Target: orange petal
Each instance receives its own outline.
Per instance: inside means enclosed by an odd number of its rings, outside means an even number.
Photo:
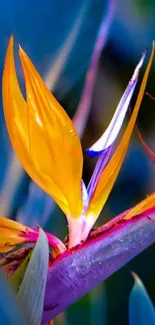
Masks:
[[[19,53],[24,73],[27,102],[24,101],[18,83],[14,64],[13,45],[13,41],[11,38],[6,56],[5,67],[3,75],[3,100],[4,112],[8,130],[14,148],[23,166],[30,176],[38,185],[55,199],[67,216],[77,217],[81,214],[83,207],[81,193],[81,181],[83,162],[83,158],[81,146],[77,133],[71,121],[61,106],[56,100],[45,85],[44,82],[23,50],[20,48]]]
[[[11,220],[0,216],[0,253],[2,252],[6,252],[8,251],[17,245],[25,243],[34,243],[38,240],[39,230],[37,229],[30,228],[17,222]],[[66,249],[65,245],[58,238],[53,235],[49,233],[45,233],[48,239],[49,245],[52,249],[53,250],[52,255],[55,256],[65,251]]]
[[[25,242],[25,239],[23,234],[26,234],[29,229],[29,228],[23,225],[11,220],[4,218],[5,217],[0,217],[0,253],[9,251],[11,249],[17,245]]]
[[[118,175],[126,154],[132,133],[138,113],[142,100],[146,85],[153,58],[154,54],[154,42],[153,44],[152,51],[142,82],[138,96],[132,115],[118,147],[110,161],[107,166],[102,173],[96,188],[96,190],[93,196],[87,211],[87,215],[90,219],[90,223],[93,225],[97,218],[110,193]]]
[[[128,220],[139,214],[143,213],[148,210],[148,214],[149,214],[149,210],[151,210],[155,208],[155,192],[154,192],[146,198],[135,206],[136,207],[133,207],[130,211],[124,218],[126,220]]]
[[[27,118],[26,103],[22,94],[20,90],[18,82],[16,73],[15,68],[13,53],[13,37],[11,37],[8,49],[6,55],[5,67],[4,68],[5,72],[3,76],[3,79],[7,79],[8,83],[7,85],[6,80],[3,80],[4,84],[5,82],[5,87],[3,87],[3,94],[4,100],[8,98],[8,104],[5,108],[5,112],[8,117],[6,123],[7,121],[7,126],[10,130],[11,133],[14,138],[15,134],[15,129],[10,128],[11,124],[14,123],[21,134],[21,135],[24,140],[25,144],[27,144],[28,137],[27,136]],[[10,103],[9,96],[11,92],[15,99],[16,100],[12,102],[13,109],[13,113],[10,108]],[[21,109],[18,108],[20,107]]]

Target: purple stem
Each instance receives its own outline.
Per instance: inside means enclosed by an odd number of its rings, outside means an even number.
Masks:
[[[89,240],[85,243],[69,251],[64,253],[54,261],[48,272],[47,283],[45,297],[44,310],[42,322],[42,325],[46,324],[60,313],[93,288],[102,282],[149,246],[155,242],[155,214],[148,217],[143,215],[135,217],[128,221],[119,220],[121,222],[113,225],[113,227],[106,231]]]

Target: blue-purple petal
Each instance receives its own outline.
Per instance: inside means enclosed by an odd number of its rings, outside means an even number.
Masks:
[[[100,154],[110,146],[113,144],[117,137],[119,133],[123,123],[125,117],[134,91],[138,80],[139,73],[144,61],[146,54],[146,50],[142,55],[142,56],[137,66],[129,83],[118,105],[114,115],[108,127],[101,137],[87,150],[87,153],[91,156],[99,155]]]
[[[89,183],[88,186],[87,190],[89,198],[89,200],[91,199],[93,195],[96,188],[98,182],[100,178],[100,176],[105,167],[108,162],[111,153],[112,147],[111,145],[110,147],[103,152],[100,156],[98,160],[93,173]]]

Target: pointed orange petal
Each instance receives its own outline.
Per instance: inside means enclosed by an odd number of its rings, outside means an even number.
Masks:
[[[23,225],[11,220],[4,218],[5,217],[0,217],[0,253],[9,251],[11,249],[17,245],[25,242],[25,239],[23,235],[24,233],[26,234],[29,229],[29,228]]]
[[[36,174],[30,160],[29,153],[29,144],[28,129],[28,125],[27,106],[25,101],[20,90],[17,78],[15,67],[13,52],[13,38],[11,37],[7,51],[6,56],[2,84],[2,96],[3,102],[4,114],[9,135],[14,149],[18,155],[22,164],[28,166],[28,172],[33,179],[36,175]]]
[[[25,145],[28,145],[27,128],[27,116],[26,103],[22,94],[20,90],[19,86],[15,69],[15,66],[13,54],[13,39],[11,36],[10,40],[6,55],[5,65],[4,69],[3,80],[3,85],[6,84],[3,87],[3,102],[5,102],[5,109],[4,113],[5,113],[7,127],[9,131],[10,135],[13,139],[17,136],[15,130],[17,130],[23,139]],[[15,98],[15,100],[12,100],[11,97]],[[12,127],[13,123],[15,126],[15,128]]]
[[[20,104],[18,99],[20,91],[18,85],[18,93],[13,81],[17,79],[14,67],[13,50],[13,44],[11,39],[7,52],[4,72],[3,77],[3,103],[5,116],[9,133],[15,150],[23,166],[30,176],[39,186],[53,197],[67,216],[77,217],[81,214],[83,207],[81,193],[81,180],[83,160],[81,145],[75,129],[71,121],[61,106],[46,87],[42,79],[23,50],[19,50],[22,65],[24,73],[27,99],[26,108],[25,102]],[[23,120],[18,117],[25,111]],[[25,130],[24,136],[21,131],[24,124]]]
[[[155,192],[154,192],[146,198],[135,206],[136,207],[133,207],[130,211],[124,218],[126,220],[128,220],[139,214],[143,213],[148,210],[148,214],[149,214],[149,210],[154,209],[155,207]]]
[[[87,211],[87,215],[90,219],[90,223],[93,225],[97,218],[110,193],[113,186],[117,177],[125,157],[128,147],[129,143],[135,123],[138,113],[142,100],[146,85],[153,58],[154,54],[154,42],[153,44],[152,51],[142,82],[136,103],[131,117],[127,127],[124,133],[121,141],[118,147],[110,161],[105,169],[101,175],[100,179],[97,185],[96,190],[93,196]]]

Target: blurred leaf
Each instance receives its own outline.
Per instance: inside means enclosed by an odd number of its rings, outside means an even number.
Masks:
[[[129,321],[130,325],[147,325],[145,324],[154,325],[155,323],[155,311],[154,307],[142,282],[138,276],[134,273],[133,274],[135,281],[135,283],[130,295],[129,304]]]
[[[102,17],[97,34],[93,50],[91,57],[90,65],[86,75],[85,81],[80,101],[73,119],[73,122],[80,138],[82,137],[88,118],[91,107],[93,97],[93,93],[96,81],[99,64],[101,54],[103,50],[106,45],[113,19],[115,10],[115,4],[116,6],[115,0],[109,0],[107,3],[107,11],[105,16],[105,13]]]
[[[86,72],[89,67],[90,61],[92,54],[95,42],[100,25],[103,18],[103,13],[105,16],[105,21],[106,19],[107,11],[109,6],[109,2],[115,2],[115,0],[108,1],[103,1],[99,0],[97,4],[96,1],[92,0],[88,1],[89,0],[85,1],[87,5],[83,23],[81,25],[76,41],[72,50],[66,61],[66,65],[63,72],[60,77],[56,86],[56,90],[59,95],[59,98],[61,98],[71,89],[75,86],[78,81]]]
[[[32,251],[31,251],[24,260],[19,266],[15,272],[9,277],[9,282],[12,286],[15,291],[18,292],[22,281],[29,262],[32,254]]]
[[[155,155],[154,153],[149,147],[146,143],[137,125],[135,125],[135,129],[140,140],[142,145],[149,156],[155,165]]]
[[[90,318],[91,320],[90,325],[108,325],[107,320],[107,314],[106,303],[107,305],[106,296],[106,288],[104,284],[103,282],[103,284],[95,288],[89,293],[90,297],[90,302],[91,306],[90,311]]]
[[[154,20],[155,10],[154,1],[145,1],[145,6],[143,1],[136,1],[132,0],[130,1],[122,1],[120,6],[117,6],[117,9],[111,35],[114,46],[114,51],[116,51],[116,54],[123,55],[124,59],[131,58],[132,62],[138,59],[139,53],[141,51],[145,48],[147,48],[154,38],[155,21]],[[142,3],[140,8],[139,3]]]
[[[3,68],[3,61],[5,48],[12,32],[13,33],[17,42],[21,44],[24,49],[30,56],[45,79],[48,72],[55,64],[63,49],[65,44],[69,44],[67,52],[65,46],[65,55],[64,57],[66,65],[63,72],[58,83],[58,87],[63,91],[63,95],[67,93],[85,73],[88,68],[96,36],[103,13],[107,10],[108,1],[98,0],[98,2],[91,0],[74,0],[74,3],[70,2],[69,11],[65,0],[57,1],[46,0],[46,3],[42,0],[36,1],[27,0],[26,2],[22,0],[17,0],[13,5],[12,0],[8,0],[5,2],[0,2],[0,11],[3,12],[0,23],[0,43],[5,45],[0,48],[0,67]],[[19,68],[20,79],[22,79],[21,69]]]
[[[48,325],[68,325],[69,325],[68,321],[66,319],[66,313],[64,312],[62,313],[60,313],[54,320],[53,324],[52,323]],[[74,320],[73,324],[75,325],[75,318],[74,316]]]
[[[52,92],[55,88],[57,84],[59,78],[61,78],[62,73],[67,62],[70,56],[70,54],[74,46],[79,33],[83,24],[85,17],[90,6],[90,0],[86,0],[81,6],[74,23],[73,24],[70,31],[69,31],[68,35],[62,45],[58,52],[56,57],[45,77],[45,82],[48,88],[52,90]]]
[[[10,325],[26,325],[27,323],[28,322],[24,321],[24,313],[21,314],[16,303],[16,301],[15,297],[11,291],[5,278],[1,270],[0,273],[0,322],[1,324]]]
[[[46,224],[48,219],[56,205],[54,199],[46,193],[40,188],[32,181],[30,181],[28,194],[26,199],[24,203],[19,210],[17,214],[16,219],[20,222],[25,224],[28,226],[35,227],[37,223],[40,227],[42,227]]]
[[[78,24],[79,29],[79,33],[76,37],[76,45],[73,41],[74,48],[71,53],[71,48],[69,54],[71,54],[68,58],[66,67],[62,75],[64,89],[62,89],[65,93],[75,85],[80,78],[87,70],[97,31],[104,11],[106,12],[106,4],[109,1],[98,0],[98,2],[91,0],[74,0],[74,2],[70,2],[69,8],[68,8],[65,0],[57,1],[46,0],[46,2],[42,0],[35,1],[27,0],[28,1],[18,0],[12,4],[12,0],[8,0],[5,2],[0,2],[0,10],[3,14],[0,23],[0,43],[6,45],[1,47],[0,52],[0,58],[3,57],[7,43],[10,37],[11,33],[13,33],[17,42],[21,44],[24,49],[28,53],[39,69],[40,73],[46,75],[46,73],[55,63],[63,47],[75,25],[83,10],[85,11],[80,24]],[[1,59],[1,70],[3,66],[3,63]],[[20,68],[19,70],[20,76],[22,75]]]
[[[25,310],[27,317],[29,321],[29,325],[40,325],[43,309],[44,297],[46,282],[46,278],[48,269],[49,251],[48,243],[47,238],[45,233],[40,229],[39,237],[33,252],[30,260],[29,265],[24,276],[19,292],[17,297],[23,310]]]

